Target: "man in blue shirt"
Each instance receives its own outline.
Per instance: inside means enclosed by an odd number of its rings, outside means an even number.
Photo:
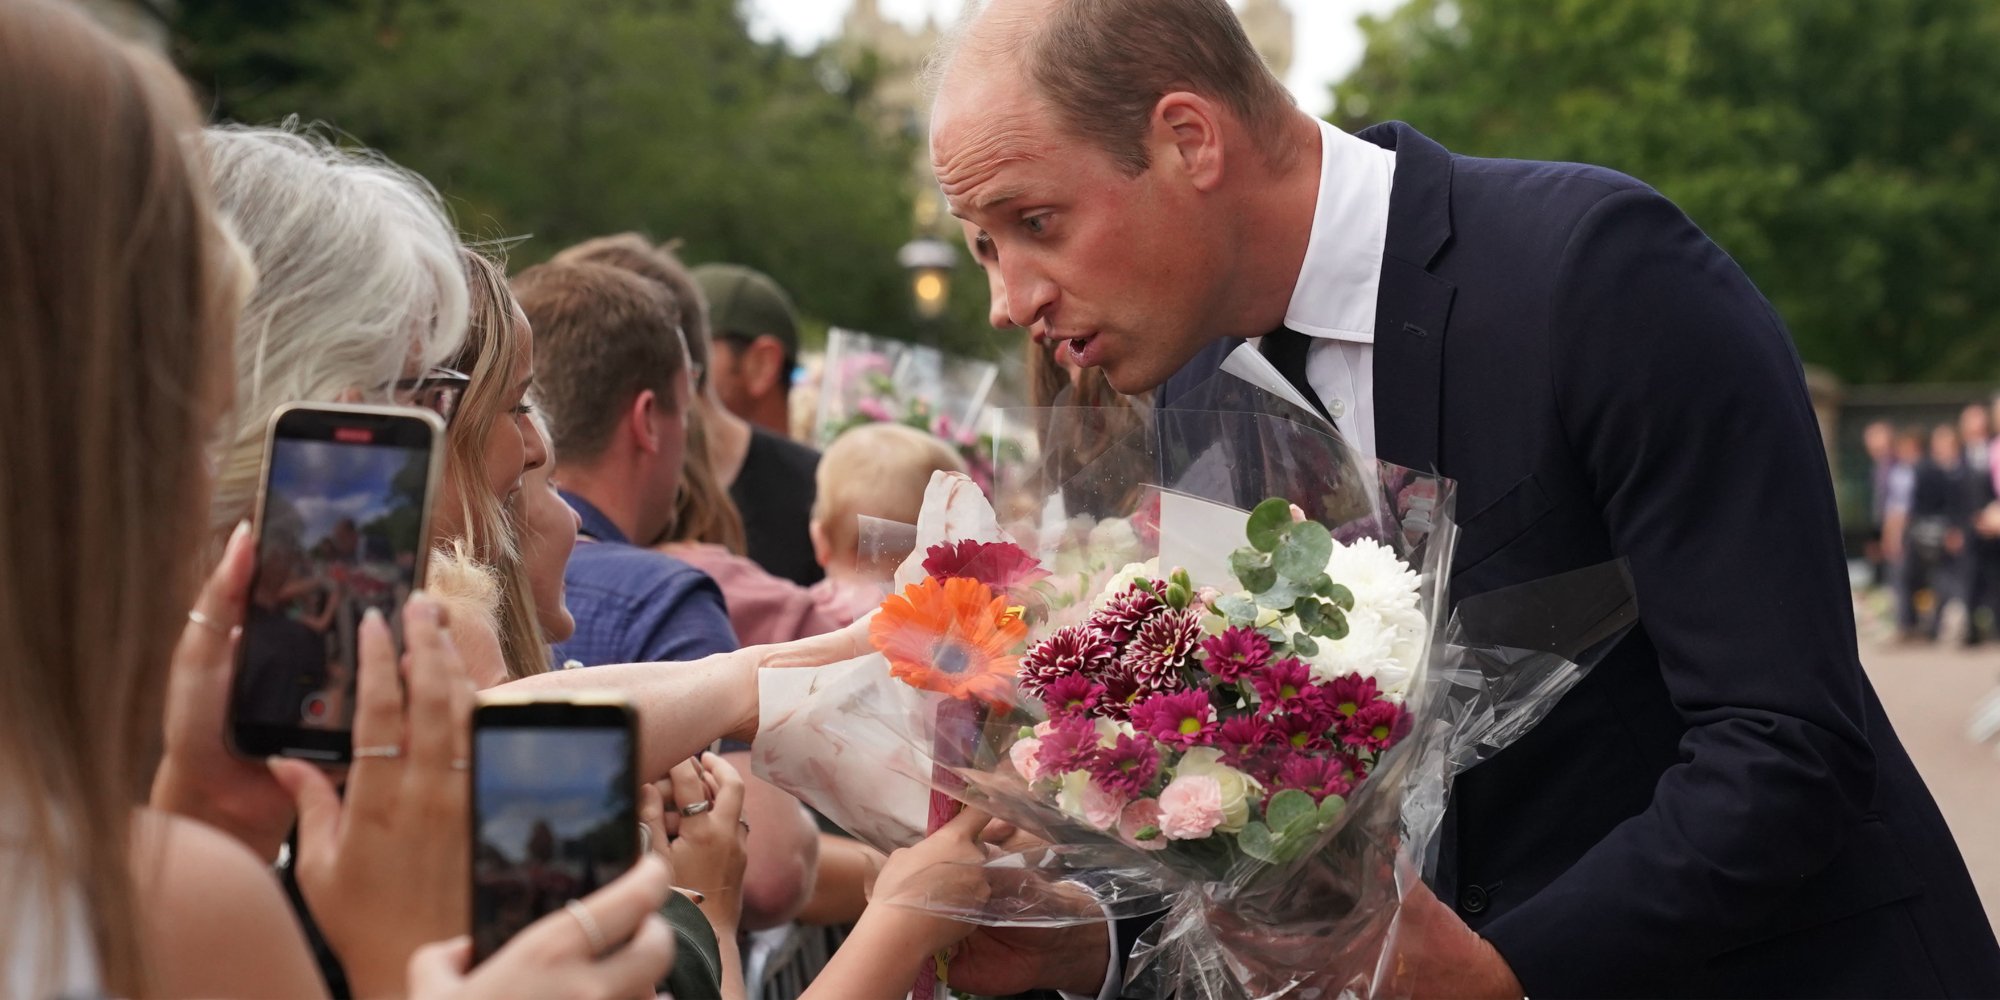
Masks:
[[[568,605],[578,624],[574,635],[555,650],[559,660],[585,667],[616,663],[689,661],[738,648],[720,589],[704,572],[646,546],[667,532],[680,490],[693,378],[673,293],[663,285],[600,262],[555,261],[529,269],[512,279],[513,289],[534,332],[539,398],[547,411],[565,499],[580,515],[579,541],[565,571]],[[817,866],[817,830],[796,800],[748,774],[744,760],[750,865],[743,889],[743,927],[754,930],[784,924],[803,906]]]

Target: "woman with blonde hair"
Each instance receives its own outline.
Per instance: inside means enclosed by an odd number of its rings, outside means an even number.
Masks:
[[[231,590],[240,616],[250,554],[247,530],[232,533],[221,576],[201,591],[199,617],[187,615],[200,556],[210,480],[202,446],[229,402],[229,340],[251,273],[212,213],[199,165],[188,156],[200,125],[187,90],[162,61],[117,43],[72,7],[32,0],[0,4],[0,113],[14,141],[0,148],[0,314],[9,317],[10,362],[0,368],[0,464],[34,487],[0,490],[0,885],[0,992],[8,996],[321,995],[324,989],[269,870],[237,844],[197,823],[134,808],[160,737],[168,655],[227,655],[224,590]],[[355,768],[352,799],[387,808],[379,830],[361,824],[332,838],[346,807],[317,799],[308,862],[318,867],[364,869],[392,884],[376,904],[339,901],[326,909],[374,990],[400,992],[419,926],[380,906],[402,903],[403,880],[463,830],[423,830],[406,794],[433,795],[450,785]],[[413,599],[408,660],[410,708],[403,708],[396,659],[380,619],[365,627],[364,693],[376,696],[370,726],[425,724],[447,738],[412,752],[405,766],[443,777],[454,774],[440,753],[462,733],[470,701],[449,695],[458,667],[423,599]],[[647,925],[639,942],[598,962],[555,921],[470,980],[442,949],[423,953],[419,986],[433,995],[494,996],[500,983],[590,983],[608,994],[647,986],[663,961],[663,928]],[[594,899],[604,934],[639,928],[631,903],[657,906],[666,889],[665,869],[653,864],[613,887],[636,899]],[[175,712],[183,742],[199,728],[200,713]],[[631,962],[637,975],[612,976],[606,964]]]

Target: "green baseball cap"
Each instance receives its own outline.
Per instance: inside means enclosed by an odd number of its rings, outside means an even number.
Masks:
[[[778,337],[789,355],[796,356],[799,345],[798,319],[788,294],[768,275],[742,265],[710,262],[693,268],[692,273],[708,304],[711,333],[718,336],[754,337],[767,334]]]

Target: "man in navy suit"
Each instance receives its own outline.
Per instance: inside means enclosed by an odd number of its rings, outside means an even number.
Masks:
[[[1795,351],[1779,318],[1738,267],[1668,200],[1636,180],[1599,167],[1458,157],[1400,122],[1349,135],[1298,112],[1255,54],[1223,0],[994,0],[943,60],[930,144],[937,177],[992,281],[995,324],[1029,327],[1128,394],[1157,389],[1163,407],[1214,371],[1223,354],[1250,337],[1361,452],[1458,480],[1460,539],[1450,586],[1457,598],[1621,557],[1630,563],[1642,624],[1524,740],[1457,780],[1435,887],[1406,901],[1405,967],[1419,996],[1777,996],[2000,995],[2000,951],[1951,836],[1861,669],[1829,472]],[[1114,934],[981,932],[953,958],[953,981],[980,992],[1040,985],[1112,994],[1130,926]]]

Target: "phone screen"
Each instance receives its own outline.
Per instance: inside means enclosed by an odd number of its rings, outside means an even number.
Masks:
[[[358,665],[358,626],[367,610],[377,609],[399,630],[401,606],[422,578],[436,427],[416,416],[302,408],[283,412],[274,423],[258,525],[257,563],[247,605],[233,705],[232,732],[240,750],[254,756],[283,753],[334,760],[347,759]]]
[[[636,860],[639,845],[633,734],[628,710],[618,705],[535,704],[482,706],[475,718],[473,773],[473,934],[476,960],[484,958],[538,918],[588,894],[624,873]]]

